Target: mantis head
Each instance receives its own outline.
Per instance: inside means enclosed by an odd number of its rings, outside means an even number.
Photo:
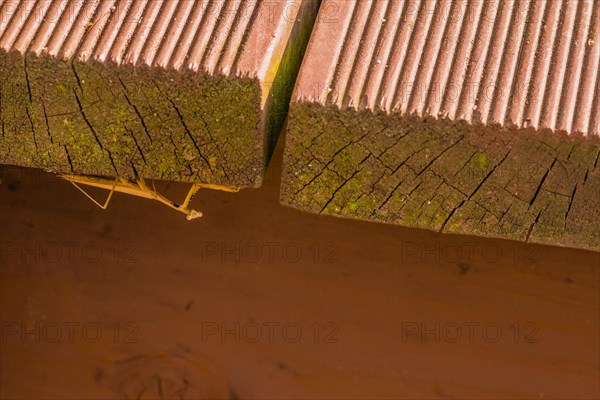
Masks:
[[[187,218],[188,221],[198,218],[202,217],[203,215],[203,213],[201,211],[191,210],[190,211],[186,218]]]

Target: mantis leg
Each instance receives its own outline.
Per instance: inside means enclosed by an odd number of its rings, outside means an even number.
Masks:
[[[188,209],[188,205],[196,191],[200,188],[193,185],[189,191],[183,204],[179,205],[166,198],[154,190],[150,189],[142,178],[138,178],[137,183],[140,189],[145,192],[149,195],[154,199],[166,205],[171,208],[186,214],[188,220],[194,219],[202,216],[202,213],[198,211]]]
[[[153,190],[149,189],[147,184],[142,178],[138,178],[138,184],[142,190],[144,190],[152,194],[155,199],[161,202],[166,203],[171,207],[185,212],[188,210],[188,206],[191,200],[196,193],[202,186],[201,184],[193,184],[189,190],[186,197],[184,201],[181,205],[177,205],[171,201],[165,198],[157,192],[154,186],[154,181],[153,184]]]
[[[186,209],[188,208],[189,202],[190,202],[192,198],[201,187],[199,184],[193,184],[188,192],[188,193],[182,205],[183,208]]]
[[[76,183],[72,181],[70,182],[79,190],[95,204],[102,209],[106,210],[114,192],[118,181],[118,178],[116,178],[113,186],[104,204],[105,205],[102,205],[83,189]]]
[[[193,185],[199,186],[197,187],[200,188],[204,188],[214,190],[218,190],[222,191],[235,193],[240,191],[240,187],[230,186],[221,185],[215,184],[211,184],[197,183]]]

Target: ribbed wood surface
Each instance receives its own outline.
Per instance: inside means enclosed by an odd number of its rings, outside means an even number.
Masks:
[[[195,71],[232,76],[250,76],[264,78],[269,71],[270,62],[277,52],[282,50],[299,8],[299,2],[286,0],[272,2],[207,0],[93,0],[88,1],[48,0],[0,0],[0,49],[47,55],[68,60],[111,62],[118,64],[143,65],[180,69],[185,68]]]
[[[587,135],[600,135],[600,2],[591,0],[438,0],[363,0],[357,1],[325,0],[321,7],[321,22],[316,25],[300,76],[295,97],[296,101],[332,103],[338,106],[441,117],[471,122],[496,123],[509,127],[534,127]]]

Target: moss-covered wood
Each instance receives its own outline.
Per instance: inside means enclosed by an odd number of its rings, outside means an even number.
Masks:
[[[264,130],[261,109],[261,85],[255,79],[233,79],[144,67],[113,66],[95,63],[72,63],[45,57],[28,56],[0,51],[0,64],[2,72],[0,79],[0,114],[1,122],[0,163],[48,169],[57,172],[94,175],[132,177],[136,176],[179,181],[197,181],[248,187],[260,186],[264,165]]]
[[[598,138],[588,139],[532,130],[512,130],[493,127],[472,126],[465,123],[365,111],[359,112],[305,103],[291,105],[288,124],[281,193],[281,203],[312,212],[397,224],[440,231],[494,237],[596,250],[600,250],[600,142]]]
[[[264,172],[286,116],[289,101],[319,5],[319,1],[306,1],[297,8],[286,9],[286,13],[298,11],[299,15],[286,21],[293,24],[291,32],[278,39],[281,52],[274,51],[266,78],[245,78],[197,73],[184,69],[178,71],[156,67],[120,65],[108,62],[75,62],[27,53],[0,50],[0,118],[1,124],[0,163],[45,169],[59,173],[148,178],[181,181],[191,181],[257,188],[262,182]]]

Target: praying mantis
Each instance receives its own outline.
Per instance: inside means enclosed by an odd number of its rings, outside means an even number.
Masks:
[[[193,183],[187,194],[185,199],[182,204],[178,204],[168,199],[156,191],[153,183],[151,189],[143,178],[128,179],[117,177],[113,179],[104,177],[67,174],[61,174],[58,176],[70,182],[96,205],[105,210],[108,206],[114,192],[118,192],[149,199],[155,200],[175,210],[185,214],[187,220],[192,220],[203,216],[203,212],[189,208],[189,204],[193,197],[199,189],[203,188],[231,192],[237,192],[241,189],[238,187],[213,184]],[[103,205],[84,190],[80,185],[84,185],[103,189],[110,190],[107,198]]]

